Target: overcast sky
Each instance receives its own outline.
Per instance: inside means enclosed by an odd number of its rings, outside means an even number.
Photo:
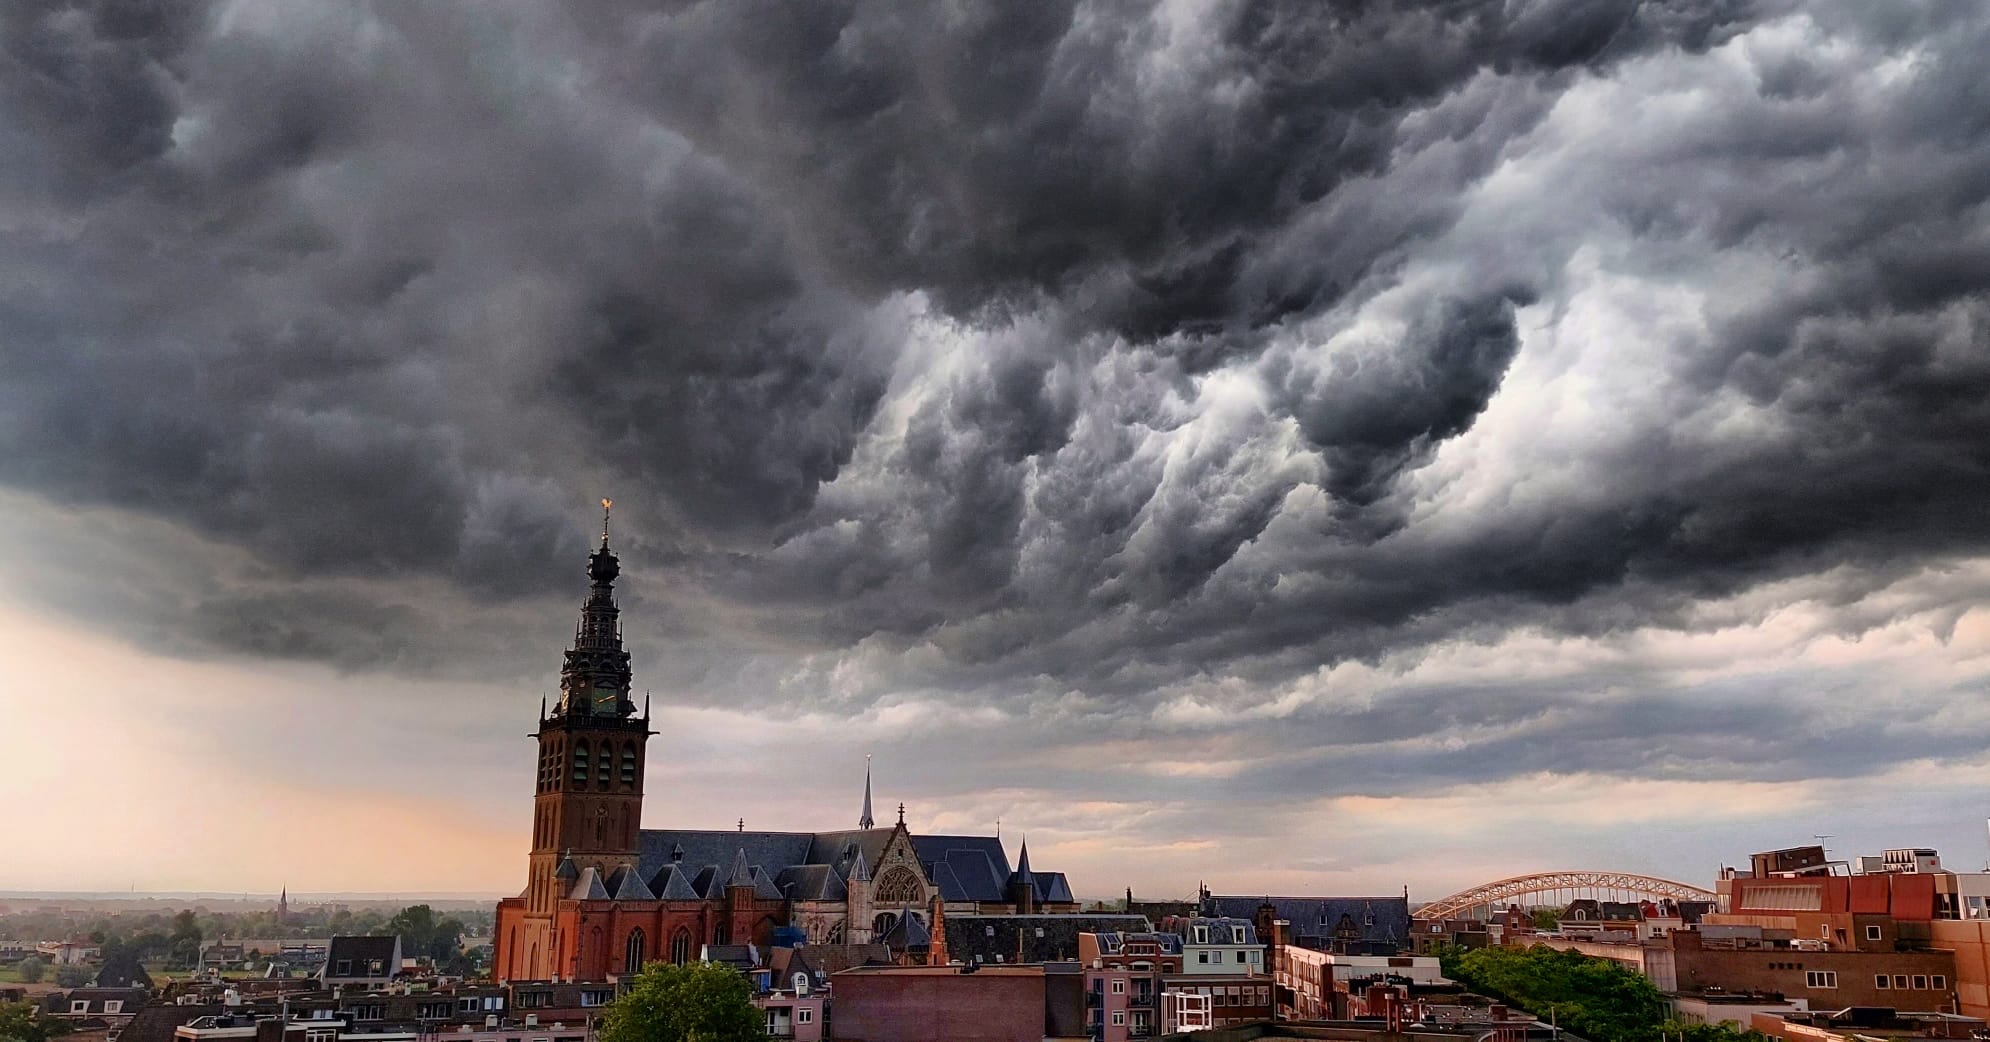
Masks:
[[[10,817],[0,888],[519,890],[524,881],[535,720],[577,616],[600,496],[613,496],[626,636],[658,721],[644,822],[653,827],[850,828],[871,751],[879,799],[919,829],[1028,832],[1035,865],[1068,871],[1081,891],[1440,894],[1532,868],[1634,869],[1704,883],[1721,863],[1825,833],[1840,856],[1923,843],[1974,869],[1990,851],[1990,77],[1990,10],[1973,0],[1190,0],[973,4],[713,2],[639,11],[602,4],[22,3],[0,6],[0,798]]]

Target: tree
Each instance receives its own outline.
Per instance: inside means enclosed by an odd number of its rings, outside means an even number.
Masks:
[[[71,1027],[65,1022],[40,1017],[34,1003],[24,1001],[11,1003],[0,1003],[0,1038],[16,1039],[20,1042],[48,1042],[49,1039],[70,1033]]]
[[[752,987],[744,976],[730,967],[713,963],[694,963],[681,966],[652,962],[634,978],[630,990],[611,1004],[599,1036],[601,1042],[763,1042],[766,1038],[764,1013],[752,1005]]]
[[[47,962],[36,956],[28,956],[20,961],[17,965],[17,976],[21,982],[31,984],[41,982],[47,970]]]
[[[82,966],[76,965],[60,965],[54,968],[53,979],[55,984],[62,988],[75,988],[85,986],[90,982],[92,975],[89,970]]]
[[[1661,1037],[1684,1037],[1685,1042],[1768,1042],[1759,1032],[1742,1032],[1725,1025],[1685,1025],[1669,1021],[1665,998],[1647,978],[1616,962],[1538,945],[1528,949],[1502,948],[1439,952],[1445,975],[1481,993],[1493,996],[1545,1019],[1552,1013],[1559,1026],[1593,1042],[1660,1042]]]
[[[1552,907],[1544,906],[1533,909],[1531,916],[1535,929],[1542,932],[1552,932],[1558,929],[1562,910]]]

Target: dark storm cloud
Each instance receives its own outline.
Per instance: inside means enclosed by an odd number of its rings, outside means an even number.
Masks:
[[[598,494],[620,500],[631,626],[656,646],[647,674],[693,701],[860,710],[895,692],[1147,734],[1162,693],[1193,683],[1241,713],[1329,666],[1536,629],[1566,639],[1700,625],[1697,604],[1854,564],[1839,606],[1898,578],[1981,552],[1990,530],[1989,96],[1975,69],[1990,19],[1964,6],[1645,2],[1239,3],[1201,5],[682,4],[660,10],[278,5],[14,6],[1,16],[0,481],[38,500],[162,519],[239,558],[182,597],[113,589],[92,607],[171,650],[512,678],[551,666]],[[1550,769],[1538,748],[1581,744],[1593,769],[1665,774],[1669,756],[1739,774],[1751,760],[1716,734],[1773,726],[1799,737],[1761,756],[1777,764],[1852,744],[1747,688],[1721,713],[1579,699],[1625,678],[1598,674],[1560,691],[1457,691],[1468,712],[1414,689],[1356,715],[1296,716],[1288,733],[1378,777],[1486,778],[1485,770]],[[1483,770],[1434,753],[1380,763],[1343,741],[1398,742],[1413,721],[1472,736],[1550,719],[1540,738],[1474,737]],[[466,603],[502,633],[467,636]]]

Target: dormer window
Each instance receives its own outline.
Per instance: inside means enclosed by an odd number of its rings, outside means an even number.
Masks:
[[[1209,937],[1208,927],[1199,925],[1194,928],[1195,943],[1199,944],[1207,944]]]

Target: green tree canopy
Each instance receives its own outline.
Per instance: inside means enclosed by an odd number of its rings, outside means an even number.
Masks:
[[[1552,1017],[1558,1026],[1593,1042],[1660,1042],[1660,1037],[1685,1037],[1685,1042],[1768,1042],[1762,1034],[1722,1025],[1686,1025],[1670,1020],[1670,1006],[1651,980],[1617,962],[1539,945],[1527,949],[1495,947],[1466,951],[1453,948],[1439,952],[1445,975],[1476,991],[1502,1000],[1545,1020]]]
[[[0,1003],[0,1038],[9,1038],[24,1042],[46,1042],[50,1039],[70,1033],[71,1027],[65,1022],[40,1017],[33,1002],[24,1001],[9,1003]]]
[[[635,977],[630,990],[612,1003],[600,1033],[600,1042],[763,1042],[766,1038],[764,1013],[752,1005],[752,989],[747,979],[734,969],[714,963],[695,963],[681,966],[652,962]]]
[[[17,975],[20,982],[32,984],[41,982],[47,970],[47,962],[37,956],[28,956],[20,961],[17,965]]]

